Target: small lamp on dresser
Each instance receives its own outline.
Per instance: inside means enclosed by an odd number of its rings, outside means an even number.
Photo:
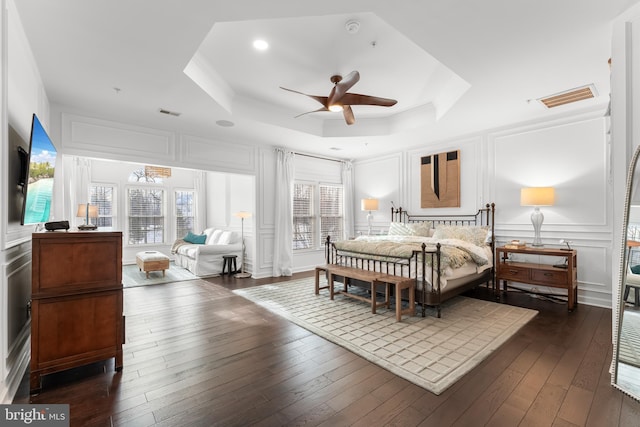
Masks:
[[[90,218],[98,218],[98,206],[88,203],[86,204],[79,204],[76,216],[79,217],[84,218],[85,220],[84,224],[79,225],[78,228],[80,230],[96,230],[98,226],[94,224],[90,224]]]
[[[543,246],[540,234],[541,227],[544,220],[544,216],[540,210],[540,206],[553,206],[555,199],[554,187],[528,187],[521,189],[521,206],[534,206],[534,210],[531,215],[531,219],[534,229],[535,234],[532,246]]]

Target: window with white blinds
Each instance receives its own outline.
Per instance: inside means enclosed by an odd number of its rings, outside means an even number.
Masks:
[[[295,183],[293,197],[293,250],[304,249],[308,249],[316,246],[314,239],[314,228],[315,224],[314,211],[314,194],[315,186],[310,184]]]
[[[136,188],[128,188],[128,243],[131,245],[139,245],[164,242],[164,225],[165,221],[164,214],[164,190],[160,189]]]
[[[322,245],[328,234],[334,239],[341,239],[344,225],[343,208],[343,192],[341,186],[333,186],[304,183],[295,183],[293,201],[293,250],[317,248]]]
[[[115,226],[115,208],[114,204],[115,196],[115,190],[114,186],[104,185],[91,185],[89,198],[91,205],[98,205],[98,218],[89,218],[92,225],[97,225],[98,229],[113,229]]]
[[[195,193],[193,190],[185,190],[181,191],[175,191],[175,205],[176,227],[176,237],[181,238],[188,234],[188,232],[193,232],[195,220],[195,201],[194,203]]]
[[[321,243],[325,242],[327,236],[331,236],[332,241],[342,240],[343,236],[344,223],[343,204],[343,188],[340,186],[334,186],[320,185],[319,189],[320,191],[320,233]]]

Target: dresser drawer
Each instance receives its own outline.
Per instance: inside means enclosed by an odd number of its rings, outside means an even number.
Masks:
[[[530,269],[525,267],[511,265],[503,263],[500,263],[498,269],[498,275],[499,279],[503,280],[522,281],[529,280],[530,276]]]
[[[552,270],[531,270],[531,279],[534,281],[550,285],[556,285],[567,286],[567,270],[560,270],[556,271]]]

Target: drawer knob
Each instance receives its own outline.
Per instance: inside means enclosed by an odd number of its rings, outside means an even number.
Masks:
[[[544,273],[544,275],[549,277],[554,275],[551,273]]]
[[[510,270],[510,273],[513,274],[517,274],[520,272],[517,270]]]

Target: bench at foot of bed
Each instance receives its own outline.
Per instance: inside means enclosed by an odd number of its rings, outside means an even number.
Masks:
[[[342,294],[349,297],[367,302],[371,304],[373,314],[376,314],[376,307],[383,307],[390,308],[390,301],[389,294],[391,285],[395,285],[396,305],[396,320],[401,321],[404,314],[412,316],[415,314],[415,280],[413,279],[350,267],[337,265],[327,265],[320,267],[316,267],[316,294],[318,294],[319,289],[319,272],[326,271],[328,278],[328,285],[330,293],[330,297],[333,301],[335,294]],[[370,298],[359,295],[353,294],[348,291],[348,285],[350,279],[361,281],[369,284],[370,288]],[[385,298],[383,302],[376,302],[376,287],[380,285],[385,285]],[[408,307],[403,309],[401,296],[404,289],[408,290],[409,303]],[[335,276],[343,277],[343,290],[336,291],[334,285]]]

